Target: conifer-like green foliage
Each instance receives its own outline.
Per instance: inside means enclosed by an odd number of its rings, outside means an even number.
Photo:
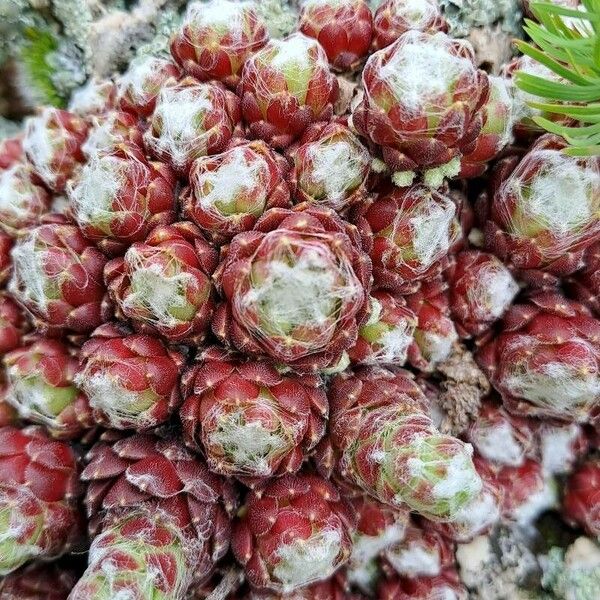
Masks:
[[[573,155],[600,155],[600,0],[582,0],[580,10],[571,9],[554,4],[543,2],[532,3],[531,8],[538,21],[526,20],[525,29],[532,42],[517,41],[517,46],[523,53],[540,62],[562,78],[561,82],[550,81],[538,76],[521,72],[516,74],[516,84],[523,90],[545,100],[530,105],[545,112],[564,116],[573,120],[572,124],[557,123],[540,116],[532,118],[536,123],[548,131],[563,136],[571,146],[565,151]]]

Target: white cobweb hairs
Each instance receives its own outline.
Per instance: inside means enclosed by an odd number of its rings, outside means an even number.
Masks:
[[[305,344],[305,355],[315,351],[315,346],[324,347],[335,331],[340,315],[346,307],[356,302],[362,293],[362,287],[348,259],[334,254],[334,249],[327,244],[327,236],[320,234],[303,234],[299,237],[296,231],[277,230],[267,233],[254,255],[255,259],[269,248],[267,261],[262,261],[266,267],[264,277],[259,281],[250,276],[250,285],[245,293],[234,298],[234,304],[245,325],[258,336],[265,337],[265,327],[268,334],[284,338],[288,335],[287,327],[291,329],[297,326],[323,330],[318,339]],[[242,316],[256,312],[263,317],[256,323]]]
[[[429,36],[416,31],[407,31],[396,43],[387,61],[379,66],[379,77],[386,82],[397,100],[405,109],[414,113],[429,111],[437,105],[437,99],[453,88],[453,83],[463,78],[471,81],[476,75],[476,68],[471,60],[450,51],[450,38],[441,32]],[[377,53],[369,60],[378,60]]]
[[[172,308],[184,308],[187,302],[186,295],[186,288],[195,281],[195,276],[182,270],[178,262],[174,259],[170,259],[168,270],[175,270],[173,274],[167,275],[163,266],[149,261],[149,256],[162,254],[161,249],[155,248],[149,250],[145,248],[143,252],[132,245],[125,254],[125,260],[130,270],[130,290],[123,302],[124,307],[137,311],[140,306],[148,313],[143,318],[148,322],[162,326],[173,327],[182,322],[172,315]]]

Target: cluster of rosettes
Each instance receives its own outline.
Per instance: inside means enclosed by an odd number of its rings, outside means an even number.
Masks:
[[[478,70],[470,43],[453,39],[435,0],[385,0],[374,13],[366,0],[307,0],[301,3],[296,31],[283,39],[271,39],[258,6],[249,1],[192,2],[170,43],[171,56],[139,56],[115,81],[91,81],[74,96],[67,110],[44,108],[28,120],[22,136],[0,143],[0,562],[0,594],[24,594],[33,586],[51,600],[77,600],[234,598],[238,600],[434,600],[464,600],[468,593],[459,578],[455,549],[503,523],[529,527],[544,510],[559,508],[568,524],[599,535],[600,466],[595,454],[600,436],[600,159],[567,155],[562,139],[538,132],[510,78],[526,61],[511,64],[501,78]],[[86,544],[86,523],[91,544],[82,578],[35,562],[53,560]],[[341,95],[362,70],[353,101]],[[55,590],[39,582],[55,577]]]

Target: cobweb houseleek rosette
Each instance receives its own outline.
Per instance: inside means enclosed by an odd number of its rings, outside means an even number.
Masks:
[[[516,73],[516,83],[522,90],[547,101],[530,102],[533,108],[552,114],[569,118],[577,122],[575,126],[556,123],[542,115],[533,117],[534,122],[549,132],[562,136],[570,145],[563,152],[576,156],[600,155],[600,36],[598,26],[600,19],[600,0],[582,0],[580,10],[549,3],[533,2],[530,7],[538,22],[526,20],[525,30],[533,42],[516,41],[520,50],[560,77],[562,81],[552,81],[534,74]]]
[[[0,427],[0,575],[6,575],[33,559],[53,559],[67,552],[83,538],[78,502],[80,487],[78,476],[78,461],[70,445],[64,442],[51,440],[41,427],[32,426],[22,429],[11,426]]]
[[[213,330],[219,338],[243,352],[253,355],[265,355],[296,370],[316,371],[345,366],[346,351],[354,342],[360,325],[366,317],[371,279],[371,263],[363,248],[364,241],[355,227],[341,220],[332,210],[301,205],[294,210],[272,208],[260,218],[253,230],[236,236],[229,247],[216,274],[217,285],[222,289],[226,301],[218,307],[213,320]]]
[[[350,556],[352,545],[351,535],[355,527],[355,517],[348,503],[331,483],[316,475],[302,474],[285,476],[249,493],[243,510],[233,526],[232,549],[238,561],[244,566],[247,578],[254,588],[287,593],[331,576],[337,568],[346,562]]]
[[[319,377],[283,375],[268,361],[251,359],[212,346],[199,355],[197,364],[187,370],[182,379],[182,387],[185,398],[180,414],[186,444],[195,450],[202,450],[212,471],[227,476],[235,476],[247,485],[253,486],[269,478],[299,471],[306,456],[324,435],[328,406],[327,399]]]
[[[209,2],[191,2],[188,6],[182,25],[176,31],[171,41],[170,48],[172,56],[185,72],[201,81],[217,80],[234,89],[239,82],[241,70],[246,60],[263,47],[268,42],[268,34],[265,24],[258,13],[254,4],[250,2],[234,2],[227,0],[213,0]]]
[[[234,492],[229,483],[210,473],[201,458],[190,453],[176,440],[141,434],[135,434],[116,440],[107,434],[88,452],[88,464],[80,476],[88,485],[85,501],[92,540],[87,569],[69,597],[73,600],[112,600],[119,597],[150,598],[157,600],[183,600],[190,585],[209,576],[215,564],[227,552],[230,536],[230,518],[235,506]]]
[[[329,391],[330,409],[330,435],[337,472],[344,478],[380,501],[391,506],[409,506],[412,510],[433,520],[450,521],[479,494],[482,484],[471,459],[472,447],[451,436],[442,434],[436,429],[427,413],[427,401],[411,374],[400,369],[392,371],[379,368],[363,368],[335,377]]]

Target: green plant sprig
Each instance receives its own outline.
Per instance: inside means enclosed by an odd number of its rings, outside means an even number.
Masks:
[[[575,121],[578,125],[568,125],[554,122],[542,116],[533,117],[534,122],[545,130],[563,137],[571,146],[564,151],[572,155],[581,156],[600,155],[600,0],[581,0],[582,10],[576,10],[545,2],[535,2],[531,4],[531,9],[538,22],[526,19],[524,28],[533,43],[518,40],[516,44],[520,51],[543,65],[562,78],[561,82],[551,81],[542,77],[518,71],[515,77],[516,85],[525,92],[547,100],[527,104],[548,114],[562,115]]]

